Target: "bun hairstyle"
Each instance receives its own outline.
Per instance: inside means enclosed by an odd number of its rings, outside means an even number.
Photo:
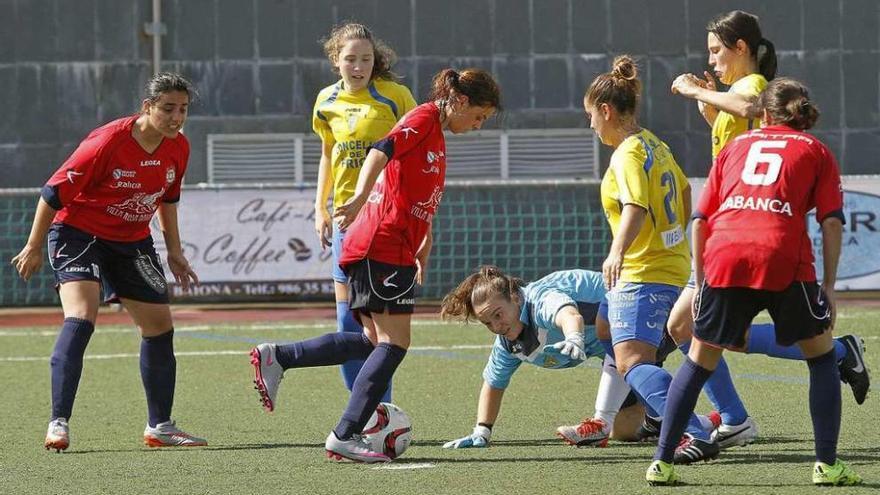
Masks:
[[[638,78],[638,66],[630,55],[619,55],[613,61],[611,71],[600,75],[593,80],[585,96],[586,103],[594,108],[603,103],[613,106],[621,115],[628,115],[635,114],[639,103],[641,90],[641,83]]]
[[[489,107],[501,112],[500,88],[490,73],[482,69],[470,68],[459,71],[448,68],[436,74],[433,79],[429,100],[439,100],[446,103],[454,95],[458,94],[467,96],[470,106]]]
[[[736,10],[716,16],[706,26],[707,31],[716,35],[726,48],[735,48],[737,40],[742,39],[749,48],[752,58],[756,60],[759,72],[769,81],[775,77],[777,68],[777,60],[774,45],[762,35],[757,16],[740,10]]]
[[[327,38],[321,40],[325,54],[333,65],[334,72],[338,74],[339,70],[336,66],[339,59],[339,54],[346,42],[353,40],[367,40],[373,45],[374,64],[371,79],[400,80],[399,76],[392,72],[392,68],[397,60],[396,53],[380,39],[375,37],[369,28],[359,23],[346,23],[334,27]]]
[[[500,295],[507,301],[511,301],[514,297],[518,297],[519,290],[525,285],[521,279],[504,274],[497,266],[485,265],[479,268],[477,272],[470,275],[448,294],[444,298],[441,305],[441,316],[444,320],[455,319],[467,322],[472,318],[477,319],[474,307],[484,303],[496,295]]]
[[[764,91],[760,94],[758,102],[761,107],[768,112],[773,124],[785,125],[796,130],[802,131],[812,128],[818,119],[820,114],[818,109],[809,97],[809,89],[802,83],[796,80],[788,78],[778,78],[770,82]]]

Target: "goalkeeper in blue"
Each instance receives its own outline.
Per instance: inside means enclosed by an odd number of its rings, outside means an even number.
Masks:
[[[592,356],[604,360],[594,416],[575,426],[561,426],[556,434],[571,445],[604,447],[610,437],[626,440],[636,439],[643,416],[641,407],[625,407],[636,402],[628,385],[616,372],[613,359],[597,335],[596,326],[600,327],[599,333],[609,334],[608,322],[599,313],[606,292],[601,273],[584,270],[558,271],[527,285],[517,278],[506,275],[495,266],[484,266],[467,278],[443,300],[441,314],[445,319],[478,320],[497,336],[483,375],[484,380],[480,394],[476,426],[472,434],[446,443],[445,448],[487,447],[490,441],[492,429],[498,417],[503,396],[513,374],[523,362],[549,369],[562,369],[576,367]],[[699,417],[704,429],[710,432],[715,425],[707,417]],[[626,413],[617,416],[623,405]]]

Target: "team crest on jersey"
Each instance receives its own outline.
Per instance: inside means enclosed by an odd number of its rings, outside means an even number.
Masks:
[[[176,177],[176,175],[175,171],[173,167],[171,167],[167,169],[166,174],[166,182],[169,184],[173,183]]]

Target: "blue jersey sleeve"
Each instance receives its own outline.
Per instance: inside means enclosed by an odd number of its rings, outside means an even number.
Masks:
[[[497,339],[504,337],[497,337],[483,372],[483,377],[490,387],[497,389],[506,389],[514,372],[518,369],[522,362],[521,360],[514,356],[503,347]]]

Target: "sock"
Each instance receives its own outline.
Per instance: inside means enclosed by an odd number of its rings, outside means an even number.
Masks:
[[[140,367],[142,380],[146,394],[148,410],[148,421],[150,428],[170,420],[173,402],[176,378],[176,361],[173,350],[173,328],[167,332],[157,336],[142,338],[140,352]]]
[[[370,355],[374,347],[364,333],[334,332],[310,339],[276,347],[276,360],[285,369],[294,368],[337,365],[353,359],[363,359]]]
[[[833,466],[836,461],[836,452],[841,420],[841,395],[839,379],[839,371],[836,360],[835,351],[832,350],[821,356],[807,360],[810,376],[809,403],[814,432],[814,439],[817,460]]]
[[[697,365],[687,357],[670,384],[668,392],[666,413],[662,426],[657,448],[654,459],[672,463],[675,450],[685,429],[692,434],[691,428],[686,428],[693,420],[694,416],[693,411],[701,390],[712,372]],[[703,438],[693,435],[704,440],[708,440],[708,435],[704,432]]]
[[[94,324],[87,320],[76,318],[65,318],[50,360],[50,369],[52,404],[52,420],[60,417],[69,420],[71,413],[83,367],[83,356],[94,330]]]
[[[705,383],[703,390],[721,415],[722,423],[726,425],[740,425],[747,419],[748,414],[734,386],[726,360],[722,356],[715,370]],[[690,347],[690,341],[678,347],[686,357]]]
[[[775,328],[773,324],[752,324],[748,332],[747,347],[746,353],[751,354],[761,354],[771,357],[795,360],[804,360],[803,354],[798,346],[782,346],[776,343]]]
[[[362,334],[364,329],[354,316],[350,309],[348,301],[339,301],[336,303],[337,309],[337,328],[339,332],[357,333]],[[341,371],[346,388],[351,391],[355,380],[363,365],[364,359],[353,359],[342,363]],[[391,383],[389,383],[388,388],[382,399],[383,402],[391,402]]]
[[[600,344],[602,345],[605,350],[607,355],[614,357],[613,345],[611,340],[610,339],[608,340],[599,340]]]
[[[406,355],[407,349],[388,343],[380,343],[367,358],[361,371],[355,381],[348,405],[334,431],[337,437],[342,440],[350,439],[353,434],[361,432],[372,414],[378,405],[395,371]]]
[[[667,394],[672,378],[668,372],[652,364],[642,363],[630,368],[625,377],[626,381],[650,406],[652,410],[661,413],[664,417],[664,425],[669,418],[666,411],[667,407]],[[692,412],[692,407],[687,418],[687,432],[699,439],[708,440],[708,434],[702,427],[696,416]]]
[[[603,362],[603,367],[599,383],[595,404],[595,409],[594,418],[603,420],[607,426],[607,431],[610,432],[615,420],[617,414],[630,391],[630,387],[618,373],[612,357],[606,355]]]

